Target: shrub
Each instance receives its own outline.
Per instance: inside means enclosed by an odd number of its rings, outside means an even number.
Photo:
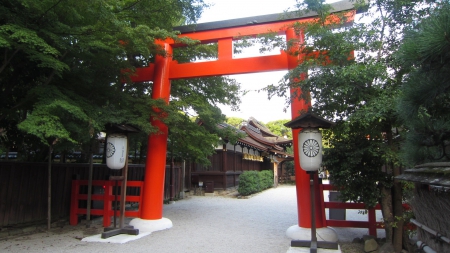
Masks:
[[[249,195],[253,193],[259,192],[265,189],[272,187],[273,183],[273,172],[271,171],[264,171],[260,172],[254,171],[245,171],[240,175],[239,182],[238,193],[244,196],[245,196]]]
[[[273,172],[268,170],[264,170],[264,171],[259,172],[260,183],[261,189],[262,190],[269,188],[271,188],[273,185]]]
[[[259,176],[257,171],[245,171],[240,175],[239,180],[239,185],[238,190],[239,194],[244,195],[244,196],[249,195],[253,193],[261,191],[260,187]]]

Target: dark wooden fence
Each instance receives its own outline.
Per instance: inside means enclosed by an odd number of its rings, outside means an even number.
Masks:
[[[47,219],[47,191],[48,171],[46,163],[3,162],[0,162],[0,227],[4,227],[17,224],[38,221],[43,221]],[[56,220],[68,217],[70,212],[70,202],[72,179],[88,180],[89,171],[89,164],[84,164],[54,163],[52,166],[52,173],[51,177],[52,181],[52,220]],[[93,171],[93,180],[107,180],[110,175],[120,175],[122,170],[112,170],[101,164],[95,164]],[[128,172],[128,180],[133,181],[142,181],[144,177],[145,165],[137,164],[130,164]],[[182,190],[182,169],[178,166],[174,168],[173,178],[173,191],[176,198]],[[170,196],[170,169],[168,165],[166,168],[166,174],[164,198],[169,200]]]

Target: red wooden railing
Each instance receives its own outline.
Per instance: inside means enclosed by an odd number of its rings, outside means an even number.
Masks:
[[[330,201],[326,202],[323,197],[323,190],[335,190],[333,185],[325,184],[319,184],[321,197],[322,201],[322,210],[321,214],[323,219],[326,222],[326,226],[337,227],[345,227],[364,228],[368,228],[369,234],[373,236],[377,236],[377,229],[383,228],[383,222],[376,222],[376,210],[380,210],[380,206],[378,203],[374,208],[368,209],[368,221],[362,221],[342,220],[326,219],[325,208],[342,209],[350,209],[365,210],[366,208],[363,203],[335,202]]]
[[[103,226],[108,228],[111,224],[111,217],[114,216],[114,211],[112,205],[113,201],[115,201],[115,196],[113,193],[113,187],[115,187],[116,181],[100,180],[92,180],[92,186],[101,187],[104,189],[103,194],[92,194],[91,199],[94,201],[103,201],[103,209],[91,209],[91,215],[98,216],[103,216]],[[78,225],[78,215],[83,214],[87,214],[87,208],[80,208],[80,201],[87,201],[88,197],[87,193],[79,193],[82,186],[88,187],[88,180],[72,180],[72,187],[71,201],[70,214],[70,225]],[[127,192],[131,191],[130,187],[136,187],[140,189],[136,191],[138,195],[130,195],[127,193],[126,202],[133,202],[138,203],[139,209],[137,210],[131,210],[125,211],[125,217],[140,217],[141,210],[142,192],[144,184],[143,181],[127,181]],[[120,217],[120,211],[116,209],[116,217]],[[120,201],[120,194],[118,191],[117,201]],[[118,182],[118,186],[121,187],[121,182]]]

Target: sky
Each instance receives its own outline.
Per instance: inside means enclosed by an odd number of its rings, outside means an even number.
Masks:
[[[274,71],[254,74],[236,75],[230,76],[238,81],[241,85],[241,89],[250,90],[247,94],[241,97],[242,102],[240,106],[240,112],[232,112],[227,106],[220,106],[222,113],[229,117],[237,117],[245,119],[252,117],[264,123],[271,121],[283,119],[291,119],[290,106],[284,113],[283,110],[286,107],[284,98],[274,97],[268,101],[267,93],[263,91],[258,93],[257,90],[271,84],[277,84],[288,71]],[[206,0],[204,1],[213,5],[210,8],[205,10],[201,18],[197,23],[202,23],[225,20],[248,17],[264,15],[268,14],[281,13],[289,8],[293,8],[295,4],[296,0]],[[257,49],[251,49],[247,52],[249,56],[256,56]]]

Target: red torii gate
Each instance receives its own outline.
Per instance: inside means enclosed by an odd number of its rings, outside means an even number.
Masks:
[[[218,42],[218,59],[213,61],[188,63],[179,63],[171,59],[172,48],[177,45],[173,40],[156,41],[166,52],[166,57],[159,55],[155,56],[155,62],[147,67],[137,69],[135,75],[130,78],[135,82],[153,81],[152,99],[164,99],[168,104],[170,95],[170,80],[176,79],[261,72],[293,69],[304,59],[305,55],[293,56],[283,51],[278,55],[263,56],[234,59],[232,41],[238,37],[247,36],[254,36],[271,32],[276,32],[280,35],[286,35],[286,42],[295,39],[301,44],[305,38],[303,32],[297,34],[293,27],[294,22],[304,23],[316,21],[315,12],[299,17],[280,19],[283,14],[278,14],[199,24],[194,27],[190,26],[177,27],[181,33],[178,37],[187,37],[205,43]],[[158,120],[151,118],[151,124],[160,130],[160,134],[150,134],[148,141],[148,148],[146,162],[141,219],[151,221],[161,220],[163,213],[163,200],[168,128],[165,124]],[[300,167],[297,155],[295,158],[296,186],[299,227],[311,228],[311,211],[309,181],[309,176]],[[346,11],[347,20],[352,22],[356,12],[351,2],[339,2],[332,4],[335,12]],[[291,105],[291,115],[292,119],[296,118],[301,111],[307,110],[310,105],[301,100],[294,99]],[[298,134],[300,130],[296,128],[293,132],[294,154],[298,153]],[[316,215],[316,227],[320,228],[326,225],[321,215]],[[291,89],[291,94],[302,92],[298,89]],[[299,50],[298,46],[290,50]],[[316,205],[322,202],[316,199]],[[321,210],[318,205],[315,210]],[[171,225],[160,229],[171,227]],[[317,198],[320,194],[316,193]]]

